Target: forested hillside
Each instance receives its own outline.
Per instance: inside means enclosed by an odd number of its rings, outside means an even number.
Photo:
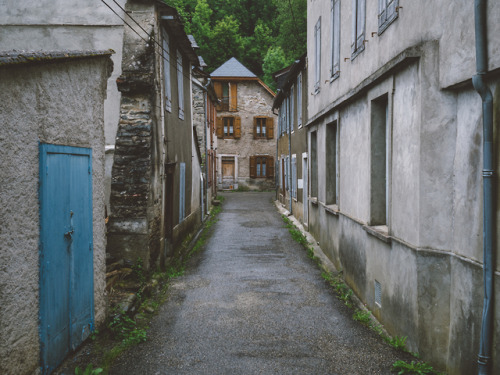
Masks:
[[[193,35],[200,46],[199,53],[208,65],[207,71],[212,71],[231,57],[235,57],[257,75],[274,88],[271,73],[288,65],[306,51],[306,0],[165,0],[167,4],[176,7],[184,22],[187,33]]]

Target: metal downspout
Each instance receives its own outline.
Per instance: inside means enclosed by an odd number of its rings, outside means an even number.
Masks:
[[[482,99],[483,121],[483,266],[484,292],[483,309],[480,342],[480,349],[478,357],[478,375],[490,375],[491,362],[493,321],[493,306],[494,302],[493,289],[494,274],[493,253],[493,179],[494,172],[493,167],[493,99],[491,91],[485,81],[485,75],[487,71],[487,33],[486,0],[475,0],[474,10],[475,14],[475,27],[476,61],[477,74],[472,78],[473,86]]]

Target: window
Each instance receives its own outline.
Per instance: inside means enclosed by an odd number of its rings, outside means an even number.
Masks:
[[[327,125],[326,130],[326,198],[325,203],[328,205],[334,205],[338,204],[338,186],[339,188],[338,179],[339,175],[338,166],[338,126],[337,120]]]
[[[266,118],[260,117],[254,117],[254,138],[267,138],[267,135]]]
[[[162,50],[164,77],[164,85],[165,105],[165,109],[171,113],[172,108],[171,97],[171,80],[170,61],[169,36],[163,28],[162,33],[162,44],[163,52]]]
[[[236,116],[225,116],[221,117],[217,117],[217,137],[224,139],[229,138],[239,139],[241,136],[241,121],[240,117]]]
[[[214,82],[214,87],[217,97],[221,99],[221,101],[217,107],[217,111],[228,111],[232,112],[237,111],[237,83],[233,82],[224,81],[222,82]]]
[[[177,76],[178,90],[179,114],[179,118],[183,120],[184,118],[184,93],[183,60],[180,51],[177,51]]]
[[[331,28],[332,32],[331,39],[331,63],[330,72],[332,80],[338,77],[340,72],[340,0],[331,0]]]
[[[291,126],[291,118],[290,111],[291,103],[290,105],[291,100],[290,96],[287,96],[286,101],[286,113],[285,111],[286,125],[287,133],[290,134]]]
[[[379,36],[398,16],[398,10],[399,0],[379,0],[378,28],[379,26],[378,32]]]
[[[311,163],[310,174],[311,172],[311,177],[310,181],[311,185],[311,197],[318,197],[318,168],[317,145],[317,132],[310,132],[310,137]]]
[[[351,59],[352,60],[360,53],[364,50],[365,32],[365,18],[366,0],[353,0],[352,29],[352,39],[351,50],[352,54]]]
[[[272,117],[256,116],[254,119],[254,139],[274,139],[274,120]]]
[[[298,128],[302,128],[302,74],[300,73],[297,78],[297,118]]]
[[[184,163],[180,163],[180,174],[179,185],[180,183],[179,190],[179,223],[183,221],[185,217],[185,193],[186,185],[185,187],[186,164]]]
[[[294,86],[292,86],[290,90],[290,122],[291,132],[294,132],[295,124],[294,125],[295,120],[294,115],[294,103],[295,99],[294,92]]]
[[[296,154],[292,155],[291,164],[291,180],[292,178],[291,185],[291,196],[296,199],[297,197],[297,171]]]
[[[224,137],[234,137],[234,118],[230,117],[224,117],[223,120],[224,132],[223,130]]]
[[[272,156],[264,155],[258,155],[254,156],[250,156],[250,178],[270,178],[274,177],[274,160]]]
[[[321,67],[321,16],[317,22],[315,26],[314,34],[315,46],[315,77],[314,94],[319,93],[320,89],[320,81],[321,77],[320,73]]]
[[[371,159],[370,166],[371,195],[370,204],[370,226],[374,226],[387,225],[389,212],[389,181],[388,177],[389,169],[389,162],[390,140],[388,126],[388,97],[387,94],[371,102],[371,114],[370,155]]]

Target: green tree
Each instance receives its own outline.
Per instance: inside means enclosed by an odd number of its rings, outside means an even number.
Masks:
[[[276,92],[276,83],[273,79],[272,74],[277,71],[287,66],[287,61],[283,50],[280,46],[276,47],[270,46],[264,58],[263,65],[263,73],[264,71],[263,81],[270,87]]]
[[[276,22],[279,28],[277,39],[277,43],[283,50],[288,60],[294,60],[306,52],[307,34],[307,0],[273,0],[277,10]]]

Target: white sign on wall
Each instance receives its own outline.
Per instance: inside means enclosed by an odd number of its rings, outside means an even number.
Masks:
[[[298,186],[297,185],[298,189],[303,189],[303,179],[299,179],[297,180]]]

